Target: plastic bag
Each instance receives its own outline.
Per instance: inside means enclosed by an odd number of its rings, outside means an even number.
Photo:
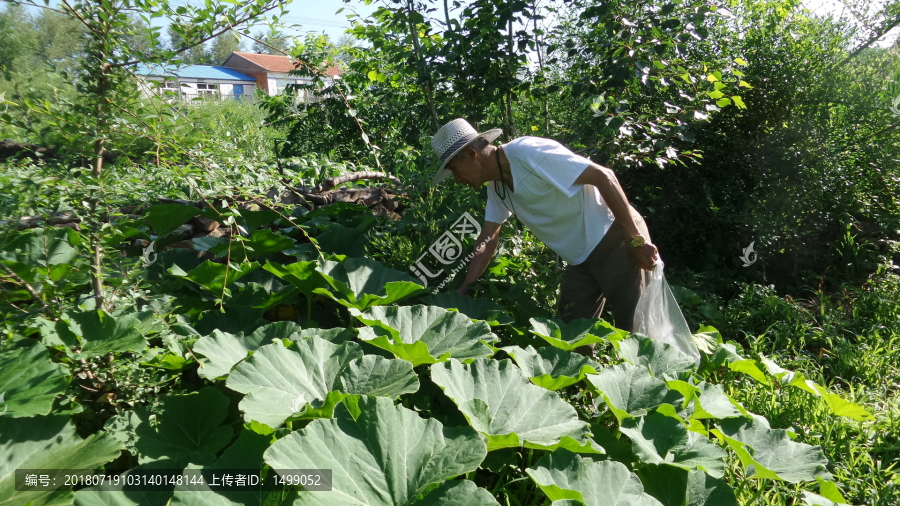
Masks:
[[[650,281],[641,296],[635,309],[633,327],[633,332],[644,334],[652,339],[668,343],[693,359],[698,366],[700,362],[700,353],[684,317],[670,288],[665,279],[663,272],[664,265],[661,259],[652,272]]]

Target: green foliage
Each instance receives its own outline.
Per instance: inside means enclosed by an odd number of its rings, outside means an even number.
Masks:
[[[461,314],[436,307],[416,305],[403,307],[374,307],[363,313],[352,312],[357,319],[369,326],[360,331],[360,338],[372,345],[393,353],[397,357],[410,361],[415,366],[443,361],[449,358],[466,359],[491,356],[492,351],[486,344],[494,341],[498,338],[491,332],[490,327],[483,322],[473,321]]]
[[[435,420],[422,420],[415,412],[394,404],[384,397],[347,397],[337,408],[333,419],[315,421],[305,428],[291,434],[273,444],[265,453],[265,462],[276,469],[333,469],[334,491],[330,493],[304,494],[301,501],[306,504],[351,504],[362,500],[369,504],[450,504],[448,496],[462,497],[461,486],[473,491],[471,485],[446,480],[475,470],[488,452],[483,441],[472,429],[445,427]],[[481,491],[456,504],[497,504]],[[361,480],[357,470],[367,469],[366,480]],[[346,496],[358,498],[350,502]],[[440,488],[428,488],[441,483]]]
[[[586,423],[578,419],[575,409],[566,403],[555,394],[530,383],[521,371],[508,360],[501,361],[485,359],[477,359],[467,366],[452,358],[448,362],[431,366],[432,380],[443,389],[446,395],[454,401],[471,426],[487,437],[488,449],[492,451],[508,447],[528,446],[537,447],[557,447],[566,436],[584,445],[587,434]]]
[[[209,104],[188,108],[138,98],[127,63],[186,59],[207,41],[224,46],[228,29],[272,6],[270,2],[175,8],[153,2],[100,2],[30,19],[13,6],[0,13],[0,64],[12,73],[2,89],[4,133],[62,148],[62,156],[51,162],[5,162],[0,171],[0,210],[8,219],[0,233],[0,449],[0,504],[44,503],[191,504],[353,503],[382,504],[638,504],[693,505],[897,503],[897,363],[900,282],[884,258],[897,248],[864,228],[876,219],[885,231],[896,229],[896,134],[890,106],[896,91],[896,52],[851,47],[858,33],[804,12],[793,2],[731,2],[728,17],[707,3],[569,3],[552,33],[537,25],[548,12],[526,1],[498,4],[479,0],[430,18],[430,3],[390,3],[352,29],[368,46],[337,51],[327,40],[310,36],[296,51],[321,100],[307,104],[295,100],[302,87],[265,100],[266,113],[245,104]],[[437,123],[461,115],[481,126],[553,136],[602,163],[614,162],[628,193],[647,215],[667,262],[680,280],[675,292],[694,328],[703,323],[695,337],[705,352],[699,367],[670,346],[618,330],[612,320],[553,321],[559,267],[552,253],[527,231],[506,230],[476,299],[445,293],[426,295],[407,269],[464,210],[480,209],[482,195],[429,188],[428,135]],[[330,468],[335,478],[332,493],[286,490],[244,495],[223,491],[103,492],[91,488],[43,493],[13,491],[12,468],[104,467],[120,469]],[[362,205],[342,204],[314,210],[249,211],[216,196],[262,194],[277,186],[307,186],[370,165],[387,169],[408,182],[401,221],[376,220]],[[820,277],[817,289],[799,288],[789,295],[757,284],[737,284],[739,264],[722,260],[755,239],[764,271],[743,278],[804,281],[793,265],[768,255],[779,248]],[[16,71],[40,41],[53,41],[76,13],[86,15],[84,46],[50,44],[44,61],[71,74],[30,82]],[[230,238],[195,238],[193,251],[172,248],[178,227],[200,214],[232,228]],[[171,26],[176,47],[163,48],[160,31],[126,18],[115,6],[182,19]],[[16,228],[18,216],[73,212],[80,228]],[[156,205],[140,218],[115,214],[120,207],[150,205],[158,197],[208,201],[212,208]],[[156,240],[158,259],[146,268],[134,239]],[[347,73],[333,82],[323,72],[340,60]],[[596,360],[572,352],[589,343],[601,352]],[[268,163],[273,138],[288,159]],[[54,80],[77,83],[53,92]]]
[[[586,374],[596,374],[601,366],[586,357],[569,352],[553,347],[545,347],[535,350],[531,345],[524,349],[517,347],[505,347],[501,349],[511,356],[519,367],[532,383],[548,390],[557,390],[574,384],[584,379]]]
[[[65,488],[53,491],[15,491],[15,469],[91,469],[109,462],[118,456],[122,448],[119,442],[108,432],[93,434],[84,439],[78,436],[70,416],[62,414],[22,418],[0,417],[0,433],[4,434],[0,444],[4,457],[0,466],[0,504],[11,506],[36,501],[63,503],[72,499],[72,491]]]

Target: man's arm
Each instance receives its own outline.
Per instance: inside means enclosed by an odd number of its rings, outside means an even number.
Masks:
[[[626,237],[631,238],[641,233],[638,228],[630,211],[630,206],[614,172],[610,169],[591,163],[576,180],[574,184],[590,184],[598,188],[601,195],[616,219],[625,227]],[[635,262],[642,268],[646,270],[652,270],[654,262],[658,259],[656,246],[646,242],[644,246],[628,248]]]
[[[470,293],[468,285],[475,281],[483,274],[490,262],[497,248],[499,234],[502,224],[487,221],[483,224],[481,233],[476,240],[475,247],[475,253],[469,264],[467,272],[463,282],[457,292],[464,296]]]

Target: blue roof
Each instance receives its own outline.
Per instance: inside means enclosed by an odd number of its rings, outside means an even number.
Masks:
[[[147,65],[139,63],[135,71],[136,74],[146,76],[174,76],[184,78],[217,79],[226,80],[256,81],[255,79],[232,69],[220,66],[200,65],[189,65],[181,67],[157,65]]]

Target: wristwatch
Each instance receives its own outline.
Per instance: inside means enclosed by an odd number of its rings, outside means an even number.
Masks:
[[[638,233],[629,243],[629,247],[639,247],[645,244],[645,240],[643,236],[639,234]]]

